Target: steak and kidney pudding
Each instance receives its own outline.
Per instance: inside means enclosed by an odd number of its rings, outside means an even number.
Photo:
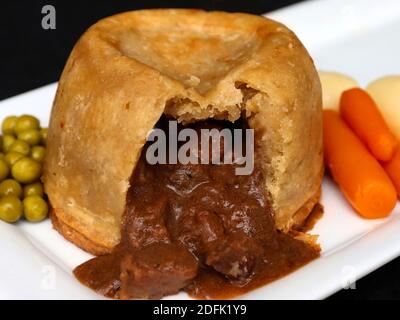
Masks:
[[[77,267],[73,272],[79,281],[105,296],[122,299],[157,298],[183,291],[200,298],[231,298],[283,276],[319,256],[319,249],[314,237],[301,231],[318,202],[323,171],[322,153],[321,104],[320,83],[311,58],[293,33],[279,23],[258,16],[191,10],[146,10],[125,13],[101,20],[84,34],[74,48],[61,77],[51,117],[44,177],[45,187],[51,203],[53,225],[65,238],[97,256]],[[198,133],[203,129],[225,130],[253,129],[254,135],[254,169],[246,174],[238,175],[239,162],[213,164],[177,162],[157,163],[149,162],[146,154],[151,145],[146,139],[155,127],[168,133],[169,121],[178,121],[178,132],[190,127]],[[200,141],[194,158],[213,152],[213,143],[205,145]],[[222,139],[219,144],[222,160],[226,141]]]

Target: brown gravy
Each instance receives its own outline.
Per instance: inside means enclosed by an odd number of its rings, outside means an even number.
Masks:
[[[127,206],[122,229],[121,243],[108,255],[97,257],[77,267],[74,271],[75,276],[85,285],[108,297],[125,299],[136,298],[158,298],[184,290],[194,297],[201,298],[231,298],[279,278],[302,266],[320,255],[316,249],[306,244],[276,230],[270,205],[263,189],[263,176],[257,165],[251,175],[243,176],[235,175],[235,164],[214,165],[148,164],[143,153],[132,178],[132,184],[127,197]],[[199,129],[204,127],[222,129],[226,124],[219,121],[208,121],[194,124],[194,128]]]

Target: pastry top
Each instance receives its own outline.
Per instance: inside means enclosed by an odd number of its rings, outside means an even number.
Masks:
[[[270,195],[278,228],[286,231],[308,214],[311,199],[317,198],[322,178],[321,90],[318,76],[311,58],[294,33],[281,24],[262,17],[246,14],[177,9],[129,11],[101,20],[90,28],[75,45],[62,74],[53,106],[48,136],[48,146],[43,177],[47,193],[57,219],[102,249],[89,251],[97,253],[106,252],[120,241],[120,223],[125,207],[129,181],[147,137],[163,112],[186,123],[209,118],[235,120],[244,114],[256,135],[256,159],[262,166],[266,179],[266,190]]]

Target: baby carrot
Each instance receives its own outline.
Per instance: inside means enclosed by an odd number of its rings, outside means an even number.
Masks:
[[[396,204],[397,200],[396,190],[392,182],[376,159],[371,155],[363,144],[340,117],[338,113],[332,110],[324,110],[323,116],[324,142],[324,155],[326,164],[330,171],[334,179],[338,184],[344,195],[356,211],[362,216],[366,218],[380,218],[385,217],[390,214]]]
[[[368,148],[375,158],[381,161],[389,161],[393,155],[397,145],[397,141],[395,137],[391,132],[374,101],[367,92],[359,88],[353,88],[343,92],[340,101],[340,111],[341,115],[346,122]]]
[[[398,195],[400,198],[400,147],[398,147],[393,158],[390,161],[382,163],[383,167],[391,179],[397,190]]]

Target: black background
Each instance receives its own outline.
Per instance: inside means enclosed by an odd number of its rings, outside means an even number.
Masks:
[[[288,0],[226,1],[222,0],[206,1],[167,1],[99,0],[95,1],[83,0],[60,1],[54,0],[41,1],[15,0],[13,1],[1,1],[0,8],[1,17],[0,22],[0,100],[52,82],[57,81],[70,51],[79,37],[91,24],[104,17],[123,11],[144,8],[171,7],[188,7],[212,10],[239,11],[260,14],[300,1]],[[334,295],[329,299],[400,299],[400,258],[397,259],[362,279],[356,282],[356,290],[343,290]],[[54,5],[57,13],[56,20],[56,30],[43,30],[41,26],[41,8],[47,4]]]

